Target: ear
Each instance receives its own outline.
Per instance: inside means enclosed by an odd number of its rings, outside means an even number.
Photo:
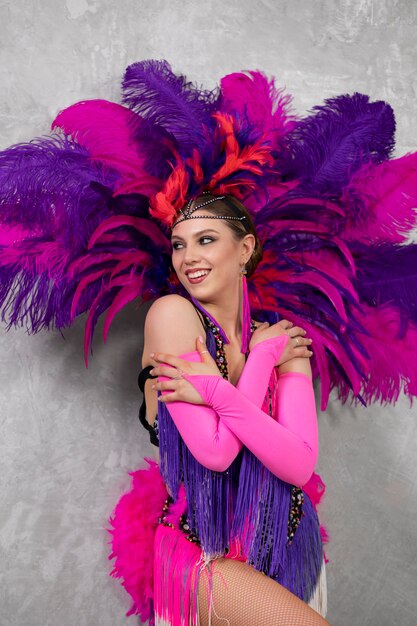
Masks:
[[[249,233],[241,240],[242,248],[242,255],[241,260],[243,264],[246,264],[252,256],[255,246],[255,236]]]

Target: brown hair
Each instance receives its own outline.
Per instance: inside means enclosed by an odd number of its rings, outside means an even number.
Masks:
[[[220,199],[204,207],[204,211],[210,214],[222,216],[235,217],[239,215],[245,216],[244,226],[240,220],[224,220],[227,225],[232,231],[237,240],[242,240],[246,234],[252,234],[255,238],[255,246],[252,255],[246,265],[247,275],[250,276],[254,271],[261,260],[263,253],[261,244],[257,235],[251,215],[243,204],[235,197],[228,195],[227,200],[235,207],[236,211],[225,203]],[[193,205],[201,203],[215,196],[208,194],[196,198],[193,202]]]

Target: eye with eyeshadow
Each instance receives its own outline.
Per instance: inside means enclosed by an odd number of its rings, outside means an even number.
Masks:
[[[203,236],[197,241],[202,245],[206,245],[215,241],[216,241],[216,239],[210,236]],[[182,249],[184,246],[183,242],[177,241],[173,241],[172,246],[173,250],[178,250]]]

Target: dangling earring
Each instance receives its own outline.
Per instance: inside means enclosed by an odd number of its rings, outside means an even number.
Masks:
[[[242,341],[241,352],[246,354],[249,348],[249,345],[251,333],[251,316],[247,283],[246,277],[247,271],[245,267],[244,267],[241,274],[242,278]]]

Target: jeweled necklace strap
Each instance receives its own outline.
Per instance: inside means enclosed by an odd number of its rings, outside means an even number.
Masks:
[[[209,326],[221,339],[224,344],[229,344],[230,342],[224,330],[211,314],[193,297],[190,298],[197,310],[201,312]],[[241,352],[247,355],[249,348],[249,343],[251,335],[257,327],[255,322],[251,319],[250,314],[250,308],[243,314],[248,316],[246,322],[250,329],[246,341],[244,335],[242,338],[242,345]]]

